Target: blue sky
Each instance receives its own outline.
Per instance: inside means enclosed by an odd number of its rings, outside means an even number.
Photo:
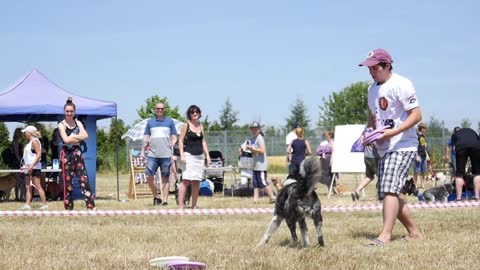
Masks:
[[[480,10],[480,2],[476,1],[278,1],[91,1],[3,1],[0,5],[0,89],[5,89],[34,67],[61,86],[79,95],[116,102],[118,106],[118,117],[128,125],[138,118],[136,110],[145,103],[145,99],[155,94],[168,97],[170,104],[179,106],[182,112],[191,104],[198,104],[210,120],[217,120],[222,106],[228,96],[232,101],[234,110],[239,111],[240,125],[256,120],[269,125],[283,125],[297,96],[304,100],[313,124],[318,120],[319,107],[323,98],[357,81],[370,81],[368,69],[357,67],[370,50],[379,47],[387,49],[394,58],[394,71],[410,78],[416,86],[425,121],[432,116],[445,122],[448,127],[457,126],[462,118],[469,118],[475,128],[480,120],[477,111],[479,99],[480,20],[476,13]]]

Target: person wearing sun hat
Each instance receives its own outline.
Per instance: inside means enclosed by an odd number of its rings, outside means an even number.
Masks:
[[[22,170],[25,175],[26,200],[26,204],[20,209],[25,210],[31,210],[32,195],[33,191],[32,189],[31,182],[32,182],[37,190],[42,202],[42,207],[41,205],[40,210],[44,210],[48,209],[45,193],[41,184],[41,171],[42,167],[41,160],[41,144],[39,139],[41,136],[40,132],[33,126],[28,126],[21,130],[28,142],[25,146],[23,152],[23,160],[25,164],[22,166]]]
[[[383,203],[383,227],[381,233],[374,239],[368,242],[368,246],[380,246],[390,242],[394,226],[397,218],[403,224],[408,231],[408,235],[403,238],[407,240],[420,240],[422,236],[411,215],[403,194],[399,193],[406,180],[408,172],[417,152],[418,142],[416,131],[414,126],[421,121],[422,115],[415,88],[410,80],[398,74],[392,72],[393,68],[393,58],[385,49],[379,48],[370,52],[365,60],[361,62],[358,66],[367,66],[373,81],[368,90],[368,105],[369,111],[367,128],[382,128],[388,122],[394,121],[393,128],[383,130],[383,137],[374,143],[379,154],[378,185],[378,194]]]
[[[254,165],[252,182],[254,189],[254,202],[257,203],[259,202],[259,193],[260,189],[264,189],[266,194],[270,197],[270,203],[275,203],[275,198],[267,180],[268,163],[265,143],[261,129],[260,124],[256,121],[254,121],[249,125],[252,136],[251,143],[245,147],[251,152],[253,156],[253,161]]]

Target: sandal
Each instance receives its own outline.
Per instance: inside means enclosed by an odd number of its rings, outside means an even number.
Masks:
[[[383,241],[377,238],[371,240],[364,246],[369,247],[380,247],[386,245],[386,242]]]

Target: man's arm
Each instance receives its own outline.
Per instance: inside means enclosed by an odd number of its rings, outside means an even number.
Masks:
[[[140,156],[143,157],[145,156],[145,152],[144,152],[147,148],[149,145],[150,140],[150,136],[148,135],[144,135],[144,139],[143,140],[141,149]]]

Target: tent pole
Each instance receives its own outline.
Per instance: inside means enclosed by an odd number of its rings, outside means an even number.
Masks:
[[[119,197],[120,192],[119,187],[119,141],[118,139],[114,140],[116,141],[116,167],[117,185],[117,201],[120,201],[120,195]],[[118,138],[117,133],[118,135],[118,124],[117,117],[115,117],[115,138]]]

